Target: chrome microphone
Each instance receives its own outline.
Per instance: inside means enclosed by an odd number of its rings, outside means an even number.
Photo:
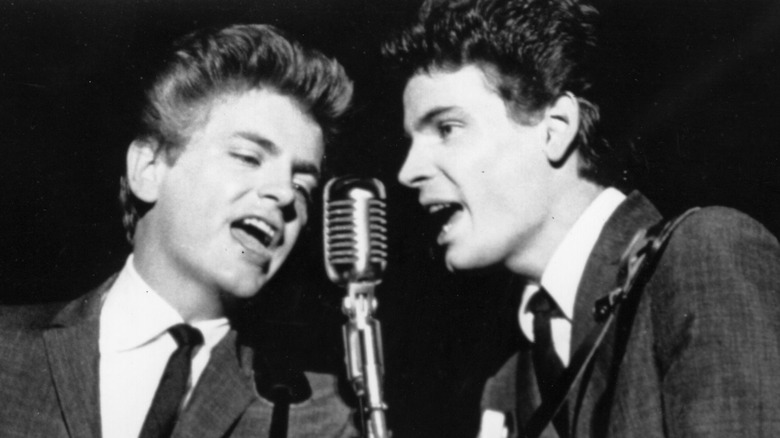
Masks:
[[[349,319],[343,327],[348,377],[362,405],[364,435],[369,438],[386,438],[390,436],[385,417],[386,406],[382,393],[384,369],[382,352],[380,323],[374,316],[377,306],[374,289],[380,282],[387,263],[387,236],[385,202],[386,195],[383,184],[377,179],[347,176],[332,179],[326,184],[324,196],[324,246],[326,270],[331,281],[347,289],[347,295],[343,301],[342,310]]]

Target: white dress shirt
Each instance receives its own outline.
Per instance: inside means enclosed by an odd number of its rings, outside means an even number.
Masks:
[[[102,435],[107,438],[137,438],[139,434],[167,362],[177,346],[167,329],[184,321],[176,310],[148,286],[135,269],[132,254],[106,296],[100,313],[99,349],[100,353],[99,376]],[[191,376],[185,403],[206,366],[213,348],[227,333],[230,328],[227,317],[190,324],[203,334],[204,344],[196,350],[192,363]]]
[[[604,226],[626,196],[615,188],[607,188],[597,196],[574,224],[558,246],[544,269],[541,282],[542,286],[550,295],[563,313],[564,318],[550,318],[550,327],[554,348],[564,366],[568,366],[571,346],[571,322],[574,317],[574,303],[586,264]],[[522,299],[518,316],[523,334],[532,342],[534,341],[534,316],[528,308],[528,303],[539,289],[538,285],[527,285]]]
[[[588,259],[603,228],[609,218],[626,197],[623,193],[613,188],[607,188],[599,194],[578,219],[555,250],[542,275],[541,284],[555,301],[565,317],[561,318],[551,318],[551,333],[554,347],[564,366],[569,366],[570,356],[572,323],[576,294]],[[479,438],[505,438],[508,434],[503,413],[487,409],[482,413]],[[529,284],[523,292],[518,316],[521,330],[530,341],[534,342],[533,327],[533,314],[526,308],[531,297],[540,289],[539,285]]]
[[[626,197],[623,193],[613,188],[607,188],[590,204],[568,232],[553,254],[541,277],[541,285],[551,296],[564,314],[565,318],[551,318],[551,333],[554,347],[564,366],[569,366],[572,322],[577,290],[583,274],[586,263],[604,226],[609,218]],[[531,284],[524,290],[519,311],[519,321],[522,332],[530,341],[534,342],[533,327],[533,314],[526,308],[530,299],[539,289],[538,285]]]

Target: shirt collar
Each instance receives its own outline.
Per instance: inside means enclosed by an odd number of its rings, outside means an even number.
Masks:
[[[100,315],[100,335],[99,346],[101,352],[132,350],[154,340],[166,332],[169,327],[185,322],[178,312],[146,283],[134,267],[132,253],[106,296]],[[214,320],[201,321],[191,324],[203,332],[206,344],[214,343],[229,330],[228,318],[219,318]]]
[[[600,193],[585,210],[577,220],[556,249],[546,267],[541,278],[541,285],[554,299],[568,320],[572,320],[573,316],[576,293],[588,259],[602,230],[608,219],[626,197],[623,193],[614,188],[607,188]]]

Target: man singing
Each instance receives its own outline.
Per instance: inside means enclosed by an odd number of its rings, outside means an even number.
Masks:
[[[123,269],[94,291],[50,313],[28,309],[5,309],[3,319],[21,322],[12,327],[5,323],[0,335],[0,435],[7,437],[264,437],[270,433],[273,404],[257,395],[256,382],[261,378],[253,361],[263,354],[244,345],[228,318],[236,304],[256,295],[277,272],[290,253],[309,218],[309,204],[320,181],[324,149],[351,100],[352,84],[339,63],[303,46],[269,25],[239,25],[217,30],[195,32],[178,41],[146,93],[139,131],[127,150],[127,171],[121,182],[124,221],[134,248]],[[312,396],[289,411],[290,437],[352,437],[351,412],[338,396],[334,376],[306,373]]]
[[[620,169],[613,166],[618,151],[599,135],[599,108],[592,95],[593,76],[587,67],[596,44],[594,33],[595,8],[578,0],[467,0],[425,3],[418,21],[384,45],[384,52],[403,79],[404,129],[412,142],[398,180],[419,192],[419,202],[441,226],[435,242],[444,248],[446,264],[452,270],[469,270],[499,265],[527,280],[519,311],[519,321],[524,337],[518,351],[484,387],[481,437],[526,436],[528,422],[543,400],[549,403],[561,392],[562,378],[588,333],[602,325],[591,313],[595,302],[617,286],[622,257],[637,232],[665,222],[653,204],[637,190],[626,194],[615,188]],[[709,207],[687,216],[670,236],[652,274],[631,295],[635,309],[623,305],[593,361],[564,400],[562,408],[542,432],[544,436],[579,437],[655,437],[780,436],[780,247],[775,237],[749,217],[728,208]]]

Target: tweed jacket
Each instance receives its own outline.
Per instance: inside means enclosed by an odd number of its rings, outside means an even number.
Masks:
[[[99,392],[99,355],[98,348],[99,314],[103,296],[113,279],[97,290],[62,307],[40,306],[24,309],[0,309],[0,437],[96,438],[101,436]],[[216,347],[173,433],[173,437],[268,437],[273,404],[259,396],[255,388],[252,349],[239,344],[236,332],[232,330]],[[289,419],[289,437],[350,437],[356,435],[351,423],[351,411],[338,397],[335,377],[325,374],[305,373],[313,392],[309,399],[290,408]]]
[[[776,238],[754,220],[734,210],[709,206],[688,217],[674,232],[649,281],[633,301],[634,313],[624,305],[617,321],[633,313],[633,319],[611,328],[589,371],[576,383],[563,414],[569,417],[569,437],[780,437],[780,248]],[[620,257],[638,229],[650,227],[661,220],[660,214],[643,195],[633,192],[607,222],[589,258],[576,296],[571,347],[572,354],[597,323],[592,316],[593,302],[615,287]],[[523,340],[518,351],[485,385],[483,408],[507,413],[513,436],[522,436],[522,428],[540,402],[529,344]],[[558,436],[551,425],[542,436]]]

